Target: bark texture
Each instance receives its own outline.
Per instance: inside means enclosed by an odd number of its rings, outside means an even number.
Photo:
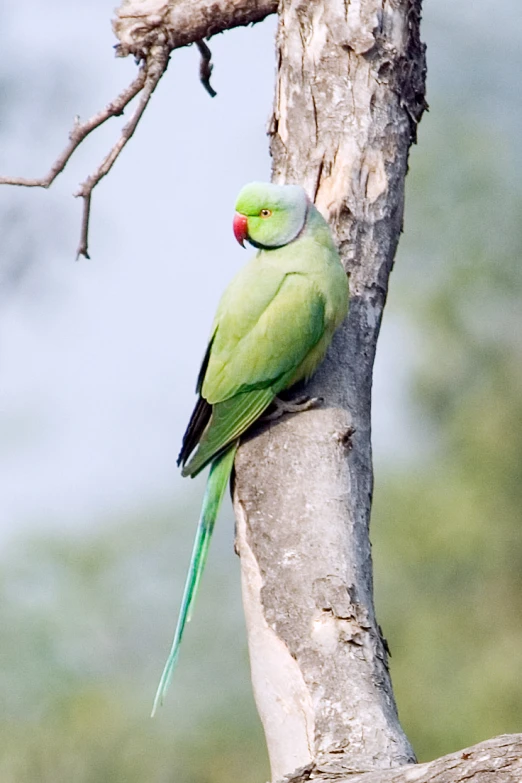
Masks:
[[[190,44],[231,28],[261,21],[268,15],[277,12],[278,0],[183,0],[123,0],[116,13],[113,23],[113,29],[119,41],[117,53],[121,56],[132,54],[139,57],[146,57],[152,45],[164,46],[171,50]]]
[[[361,2],[282,0],[279,11],[276,99],[270,130],[274,181],[302,183],[335,230],[344,263],[351,276],[350,314],[307,392],[324,400],[319,408],[271,424],[241,446],[236,462],[235,503],[254,691],[266,734],[274,781],[291,774],[296,767],[313,763],[321,768],[325,781],[343,773],[391,767],[413,761],[413,752],[399,724],[388,670],[387,651],[374,613],[369,525],[373,482],[371,452],[371,391],[374,357],[390,273],[402,223],[407,154],[424,107],[425,57],[419,34],[420,0],[365,0]]]
[[[431,762],[417,765],[411,765],[393,770],[371,772],[360,775],[339,776],[335,778],[336,783],[519,783],[522,779],[522,734],[503,735],[458,752],[442,757]],[[303,783],[314,780],[327,781],[332,779],[328,770],[325,776],[321,769],[313,765],[300,771],[280,783]]]

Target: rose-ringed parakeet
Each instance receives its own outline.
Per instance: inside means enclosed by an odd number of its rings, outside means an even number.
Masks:
[[[231,473],[240,436],[276,401],[279,393],[313,374],[323,358],[334,332],[344,319],[348,308],[348,280],[332,238],[329,226],[299,186],[252,183],[243,188],[238,196],[233,226],[236,239],[243,245],[246,240],[259,251],[234,278],[222,296],[214,321],[209,342],[197,382],[198,399],[184,436],[178,460],[184,476],[194,476],[210,463],[210,470],[174,640],[155,698],[153,713],[162,701],[175,666],[185,625],[189,619],[206,558],[215,521]]]

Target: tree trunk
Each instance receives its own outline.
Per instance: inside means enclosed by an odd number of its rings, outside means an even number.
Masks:
[[[270,130],[274,181],[302,184],[333,227],[351,283],[350,312],[324,363],[306,390],[323,399],[321,407],[267,426],[241,446],[236,461],[235,507],[255,699],[265,728],[274,781],[311,762],[332,773],[387,768],[415,760],[398,720],[387,664],[387,651],[374,612],[369,526],[373,481],[371,455],[371,391],[373,363],[389,277],[402,224],[405,175],[409,148],[424,107],[425,58],[419,36],[420,2],[368,0],[361,2],[283,0],[279,10],[277,90]]]

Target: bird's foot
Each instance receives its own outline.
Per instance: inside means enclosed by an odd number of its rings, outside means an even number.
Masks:
[[[306,395],[302,395],[291,400],[284,400],[278,397],[274,398],[271,408],[268,413],[262,417],[262,421],[273,421],[278,419],[286,413],[297,413],[305,411],[315,407],[323,401],[321,397],[310,397]]]

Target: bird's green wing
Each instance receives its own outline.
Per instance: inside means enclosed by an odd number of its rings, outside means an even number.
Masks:
[[[209,426],[201,439],[195,454],[189,462],[182,469],[182,476],[194,476],[204,468],[215,456],[219,454],[232,442],[248,429],[271,403],[275,396],[273,391],[269,388],[244,392],[228,400],[214,405]]]
[[[208,362],[202,385],[202,396],[212,404],[223,401],[243,392],[276,387],[275,395],[284,387],[284,380],[289,372],[298,367],[311,349],[321,338],[325,329],[325,300],[311,276],[297,273],[282,273],[279,284],[266,304],[256,315],[256,320],[252,322],[249,291],[242,287],[233,291],[227,290],[227,308],[221,311],[216,326]],[[251,281],[252,286],[263,287],[263,278]]]
[[[202,388],[203,395],[212,405],[212,414],[194,456],[183,469],[183,475],[195,475],[217,454],[238,437],[257,419],[270,404],[276,394],[290,384],[297,368],[323,335],[325,303],[319,291],[309,277],[299,274],[282,275],[281,282],[272,299],[253,325],[240,336],[239,308],[226,309],[217,323]]]

